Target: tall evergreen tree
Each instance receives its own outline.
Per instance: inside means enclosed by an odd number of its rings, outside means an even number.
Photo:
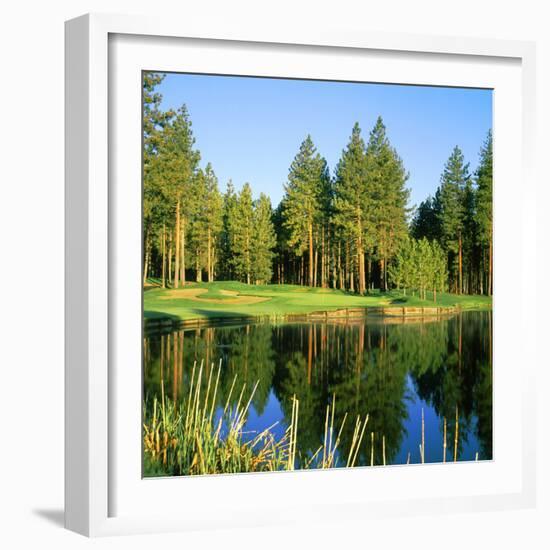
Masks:
[[[251,284],[252,278],[252,259],[254,243],[254,208],[251,187],[246,182],[238,196],[235,215],[235,222],[232,228],[233,232],[233,265],[236,276],[248,284]]]
[[[361,130],[358,123],[354,124],[349,142],[337,166],[334,188],[334,214],[333,219],[341,234],[353,247],[358,268],[358,289],[360,294],[364,294],[366,290],[365,261],[365,253],[372,245],[374,241],[374,236],[372,231],[371,200],[367,187],[366,164],[366,151],[365,144],[361,136]],[[349,275],[353,286],[353,274],[351,269]]]
[[[407,205],[410,191],[405,187],[408,176],[402,162],[394,148],[390,145],[383,119],[379,116],[371,132],[366,150],[366,175],[370,194],[372,199],[371,218],[375,229],[377,254],[380,264],[380,272],[381,278],[380,285],[383,290],[387,290],[387,265],[397,251],[400,241],[408,235],[407,216]]]
[[[469,172],[469,166],[464,160],[464,155],[457,145],[445,165],[441,178],[440,188],[441,206],[440,217],[443,243],[448,254],[449,264],[454,281],[455,292],[461,293],[463,280],[463,245],[465,222],[465,191],[467,183],[470,177]]]
[[[190,228],[189,237],[193,251],[194,259],[193,265],[197,282],[202,281],[202,273],[205,269],[208,282],[212,282],[215,277],[215,266],[218,259],[223,220],[223,200],[218,188],[218,180],[209,162],[204,170],[198,170],[194,181],[193,194],[194,203],[196,207],[190,220]]]
[[[230,179],[226,187],[226,191],[223,197],[222,232],[220,238],[220,260],[223,277],[228,280],[234,279],[233,261],[234,247],[234,229],[237,223],[237,206],[238,198],[233,184]]]
[[[317,152],[312,140],[309,134],[301,145],[298,153],[290,166],[287,184],[285,185],[284,208],[284,223],[289,231],[289,246],[294,249],[297,255],[301,255],[308,250],[308,284],[314,287],[314,234],[320,222],[322,210],[321,195],[327,172],[325,160]]]
[[[430,196],[419,204],[414,214],[411,225],[411,234],[414,238],[419,239],[425,237],[429,240],[441,240],[440,210],[439,189],[433,198]]]
[[[464,220],[463,227],[463,277],[462,292],[471,294],[475,284],[474,280],[475,276],[474,269],[478,259],[478,246],[477,227],[475,221],[475,192],[472,180],[470,177],[466,182],[463,195]]]
[[[163,138],[163,129],[174,113],[162,111],[160,107],[162,96],[155,90],[164,79],[164,75],[159,73],[144,73],[143,80],[143,181],[144,188],[143,197],[143,229],[144,241],[143,280],[145,284],[151,261],[153,241],[159,237],[160,228],[165,224],[168,212],[165,203],[162,197],[162,165],[158,162],[158,158]]]
[[[483,290],[490,295],[492,294],[493,232],[493,216],[492,201],[493,171],[492,132],[489,131],[485,142],[481,148],[479,166],[475,175],[475,180],[477,185],[477,189],[475,197],[475,220],[477,227],[477,234],[482,249],[484,264],[482,279],[487,280]]]
[[[251,260],[253,276],[256,284],[265,284],[271,281],[273,274],[273,260],[274,254],[273,250],[277,243],[272,217],[271,201],[263,192],[254,204],[253,229],[253,239],[254,245],[252,249],[252,256]]]
[[[174,269],[174,287],[178,289],[180,281],[184,282],[185,274],[185,250],[186,228],[189,219],[194,215],[197,208],[195,189],[195,174],[200,158],[200,153],[193,148],[195,142],[191,128],[191,123],[186,106],[182,105],[168,125],[164,129],[160,156],[163,168],[163,193],[174,212],[174,242],[175,246]]]

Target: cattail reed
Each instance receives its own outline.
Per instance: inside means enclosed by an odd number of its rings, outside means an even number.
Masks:
[[[421,441],[422,449],[421,453],[422,457],[422,463],[424,463],[425,457],[425,423],[424,414],[424,410],[422,407],[421,413],[422,417],[421,422],[421,436],[422,440]]]
[[[455,411],[455,428],[454,449],[454,462],[458,461],[457,460],[458,441],[459,433],[459,421],[458,410],[458,406],[456,406]]]
[[[446,461],[447,440],[447,426],[446,417],[444,417],[443,428],[443,463],[447,462]]]
[[[213,362],[208,368],[203,361],[194,363],[190,375],[188,392],[183,400],[175,400],[166,395],[162,369],[160,383],[160,399],[144,400],[143,444],[145,471],[155,475],[161,472],[168,475],[192,475],[285,470],[358,466],[362,448],[368,461],[368,446],[362,446],[370,416],[355,415],[354,420],[348,419],[348,413],[344,413],[341,420],[336,420],[336,394],[326,406],[323,438],[315,452],[299,453],[299,432],[300,401],[296,395],[292,395],[290,421],[282,437],[277,438],[272,431],[276,423],[251,436],[245,435],[244,429],[259,383],[255,383],[249,392],[247,382],[240,383],[235,374],[224,403],[218,405],[222,364],[220,360],[216,370]],[[381,445],[381,463],[385,465],[393,460],[388,454],[385,433],[375,442],[375,431],[370,431],[370,466],[375,465],[375,446]],[[425,464],[425,414],[422,408],[421,426],[420,461]],[[457,406],[455,410],[454,460],[458,460],[459,419]],[[443,462],[446,462],[447,446],[447,418],[443,417]],[[350,422],[354,423],[350,429],[350,441],[344,444],[342,438],[345,426]],[[408,452],[406,462],[410,464],[412,454]],[[479,452],[475,453],[475,461],[479,460]]]
[[[371,432],[371,450],[370,465],[373,466],[374,464],[374,432]]]

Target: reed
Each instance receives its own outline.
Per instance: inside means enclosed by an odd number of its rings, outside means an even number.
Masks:
[[[447,426],[446,417],[444,417],[444,421],[443,438],[443,463],[446,463],[446,459],[447,441]]]
[[[421,411],[422,418],[421,421],[421,462],[424,463],[425,461],[425,427],[424,412],[424,408],[422,408]]]
[[[455,409],[455,428],[454,449],[454,462],[458,461],[457,460],[458,443],[459,435],[459,423],[458,406],[456,406]]]
[[[264,430],[252,440],[245,443],[243,439],[243,429],[251,402],[257,388],[257,383],[244,401],[247,384],[243,384],[237,405],[231,408],[230,399],[237,382],[235,377],[221,416],[216,420],[215,413],[221,367],[221,361],[216,370],[213,364],[207,379],[205,393],[200,392],[205,369],[203,364],[193,366],[188,397],[183,403],[177,404],[165,396],[163,380],[161,380],[161,403],[155,398],[150,406],[146,403],[144,408],[143,440],[146,475],[192,475],[279,470],[286,458],[285,447],[286,439],[277,442],[269,429]]]
[[[348,419],[348,412],[344,414],[339,426],[335,426],[336,398],[335,394],[326,406],[324,430],[321,444],[317,450],[304,456],[298,451],[300,402],[296,395],[292,395],[290,421],[282,437],[277,438],[272,431],[277,422],[251,437],[243,431],[253,399],[258,387],[258,382],[248,391],[246,382],[239,386],[237,374],[233,379],[225,403],[217,404],[222,362],[216,368],[212,363],[207,376],[204,362],[193,364],[188,392],[182,402],[175,402],[166,395],[162,373],[160,399],[145,400],[143,414],[144,472],[146,476],[173,475],[195,475],[327,468],[356,466],[362,448],[366,459],[368,455],[368,443],[363,446],[369,415],[355,417],[350,443],[343,449],[342,434]],[[421,464],[425,464],[425,417],[422,409],[422,429],[419,447]],[[457,406],[454,439],[454,461],[457,461],[459,425]],[[447,443],[447,419],[443,418],[443,462],[446,463]],[[375,432],[370,431],[370,465],[374,466]],[[381,433],[382,465],[387,463],[386,437]],[[235,406],[231,405],[233,395],[239,392]],[[411,455],[409,451],[406,463],[411,464]],[[475,461],[480,458],[476,452]]]
[[[216,398],[218,394],[221,366],[220,361],[216,373],[213,363],[207,379],[203,361],[198,365],[194,364],[191,374],[189,393],[182,403],[177,404],[165,395],[163,378],[161,381],[161,398],[144,403],[143,443],[145,475],[202,475],[206,474],[272,471],[338,467],[340,459],[347,468],[356,465],[368,421],[368,414],[363,418],[357,416],[350,446],[346,453],[341,450],[341,437],[347,418],[347,412],[339,426],[335,426],[336,396],[326,407],[324,443],[310,456],[300,456],[298,449],[298,424],[300,403],[296,396],[292,397],[291,415],[290,422],[283,436],[278,441],[272,431],[276,423],[247,440],[243,431],[251,404],[258,386],[258,381],[248,394],[243,382],[235,407],[230,406],[232,396],[238,383],[235,375],[224,406],[216,420]],[[206,385],[205,391],[200,390],[204,381]]]

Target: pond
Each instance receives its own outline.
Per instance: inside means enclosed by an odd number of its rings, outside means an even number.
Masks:
[[[346,414],[352,419],[368,414],[367,434],[357,456],[357,465],[418,463],[422,461],[420,447],[424,431],[424,462],[443,462],[445,433],[445,460],[492,460],[492,311],[465,312],[443,319],[422,318],[408,323],[383,318],[342,322],[254,322],[146,333],[144,340],[144,395],[146,399],[160,398],[162,390],[168,398],[178,402],[187,398],[194,363],[204,362],[205,380],[211,370],[216,373],[221,360],[219,387],[216,397],[217,415],[221,413],[235,378],[250,389],[258,382],[244,429],[246,437],[253,438],[257,433],[274,424],[271,432],[281,438],[290,422],[293,396],[299,399],[298,454],[311,457],[324,438],[327,405],[335,402],[334,425],[340,426]],[[341,434],[341,448],[348,448],[353,437],[354,421],[347,420]],[[239,391],[232,393],[229,401],[238,402]]]

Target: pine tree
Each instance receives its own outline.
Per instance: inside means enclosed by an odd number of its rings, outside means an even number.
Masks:
[[[285,185],[284,208],[284,225],[289,231],[289,245],[295,252],[299,256],[308,250],[308,284],[314,287],[314,234],[320,222],[322,213],[321,194],[327,172],[325,160],[318,154],[309,134],[301,145],[298,153],[290,166],[287,184]]]
[[[272,211],[270,199],[266,195],[262,193],[259,198],[254,204],[253,229],[253,240],[254,244],[251,257],[252,271],[255,284],[265,284],[271,281],[273,274],[273,260],[274,254],[273,250],[277,243],[272,217]]]
[[[173,112],[163,112],[160,107],[162,99],[161,94],[155,91],[163,80],[165,75],[158,73],[147,73],[143,74],[143,180],[144,184],[143,203],[143,230],[144,240],[143,281],[145,285],[151,262],[153,245],[154,240],[160,238],[161,229],[166,222],[168,212],[162,194],[162,166],[158,159],[163,137],[163,129],[173,115]],[[161,285],[165,286],[164,277]]]
[[[246,182],[238,196],[236,207],[234,224],[232,228],[233,234],[233,266],[236,276],[248,284],[251,284],[252,276],[252,257],[254,244],[254,208],[251,187]]]
[[[209,282],[214,281],[215,275],[215,266],[219,255],[218,251],[223,223],[223,200],[218,188],[218,181],[210,163],[208,163],[205,169],[205,177],[206,189],[204,210],[204,214],[206,229],[206,260],[207,278]]]
[[[204,170],[198,169],[193,180],[193,184],[192,188],[194,208],[189,218],[187,237],[189,251],[188,258],[189,266],[194,269],[196,282],[202,282],[203,278],[203,270],[206,266],[207,260],[206,246],[208,230],[208,223],[206,215],[207,196],[208,192],[207,176]]]
[[[234,229],[236,225],[237,205],[238,199],[232,182],[230,179],[226,187],[226,191],[223,197],[222,232],[220,238],[220,261],[223,279],[230,280],[234,278],[233,262],[234,246]]]
[[[407,205],[409,197],[409,190],[405,187],[408,176],[404,168],[402,161],[395,150],[390,144],[382,118],[379,116],[369,136],[369,140],[366,150],[366,174],[369,192],[371,196],[371,218],[375,229],[377,254],[380,264],[380,285],[383,290],[387,290],[387,266],[398,249],[400,241],[408,234],[407,217]]]
[[[463,224],[463,255],[463,278],[462,291],[470,295],[474,286],[474,267],[476,264],[478,252],[478,246],[477,227],[475,221],[475,192],[472,180],[468,179],[465,184],[463,196],[464,221]]]
[[[359,293],[364,294],[366,290],[365,263],[365,253],[373,242],[371,218],[371,202],[367,187],[366,170],[366,152],[359,125],[355,123],[347,148],[343,152],[337,167],[334,188],[334,211],[333,220],[343,239],[347,241],[348,246],[352,244],[353,248],[349,255],[354,254],[358,268]],[[353,286],[353,269],[350,264],[348,275]]]
[[[411,234],[414,238],[419,239],[425,237],[429,240],[441,240],[441,229],[440,218],[439,189],[434,197],[430,196],[419,204],[415,212],[411,224]]]
[[[465,217],[465,202],[464,197],[466,185],[469,179],[469,165],[465,163],[462,151],[456,145],[446,164],[441,177],[440,190],[441,206],[440,217],[443,243],[448,254],[449,264],[455,279],[455,292],[462,293],[463,271],[463,244]]]
[[[319,213],[318,222],[315,229],[316,255],[315,268],[314,286],[328,287],[328,283],[330,276],[330,252],[333,229],[331,222],[333,214],[333,206],[334,194],[333,183],[326,160],[322,158],[322,172],[319,190]],[[320,270],[317,266],[317,255],[320,255]],[[317,274],[320,273],[320,285],[317,284]]]
[[[485,278],[487,282],[484,289],[488,295],[492,295],[492,278],[493,248],[492,244],[493,238],[493,223],[492,200],[493,174],[492,143],[492,132],[489,130],[486,140],[481,149],[479,166],[475,175],[475,179],[477,186],[477,190],[475,196],[475,220],[477,227],[477,231],[478,239],[483,251],[484,264],[487,266],[483,269],[482,280]]]
[[[177,111],[170,123],[164,129],[159,159],[162,165],[163,196],[173,210],[174,214],[173,228],[175,250],[174,267],[174,287],[178,289],[180,280],[184,283],[185,275],[185,250],[186,228],[189,219],[194,216],[197,205],[195,191],[195,173],[201,156],[193,147],[195,141],[191,129],[191,123],[186,106],[182,105]]]

